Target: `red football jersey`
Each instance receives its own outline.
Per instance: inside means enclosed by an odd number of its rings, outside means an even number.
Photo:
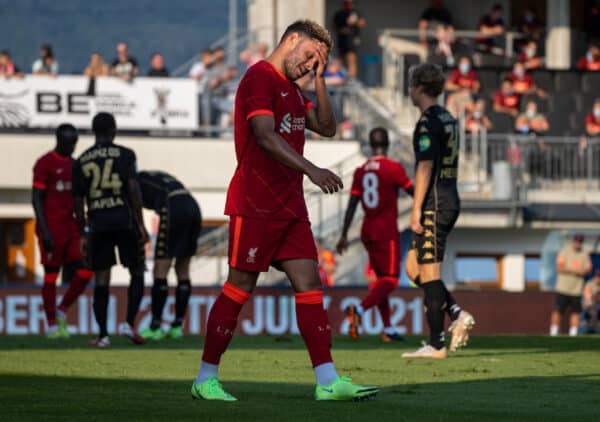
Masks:
[[[258,144],[249,121],[252,117],[263,114],[274,116],[276,132],[299,153],[303,154],[305,139],[304,133],[306,120],[306,111],[313,106],[295,83],[289,80],[269,62],[261,61],[249,68],[240,82],[235,99],[235,146],[237,161],[237,167],[229,186],[225,209],[226,215],[239,215],[257,218],[280,219],[309,219],[303,193],[303,174],[280,163],[271,157]]]
[[[397,223],[398,211],[397,207],[398,189],[407,189],[412,185],[412,181],[407,175],[403,166],[399,163],[382,156],[376,156],[371,158],[355,171],[351,191],[351,195],[359,196],[365,214],[362,227],[361,238],[366,241],[385,240],[397,239],[399,234]]]
[[[46,190],[44,211],[46,220],[50,226],[59,228],[66,223],[74,223],[72,191],[72,167],[73,159],[70,157],[64,157],[53,151],[51,151],[38,159],[33,169],[33,187]]]
[[[460,86],[462,88],[472,89],[478,80],[476,73],[471,69],[466,75],[456,68],[449,77],[449,81]]]
[[[518,109],[520,100],[520,96],[518,94],[514,93],[510,95],[505,95],[500,89],[496,93],[494,100],[494,103],[498,104],[504,107],[514,109]]]

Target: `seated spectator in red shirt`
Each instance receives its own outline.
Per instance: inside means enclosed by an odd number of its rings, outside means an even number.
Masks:
[[[518,56],[518,62],[522,62],[526,70],[539,69],[544,67],[544,58],[538,55],[538,43],[534,40],[529,40],[524,46],[521,53]]]
[[[513,116],[517,116],[519,107],[520,100],[520,96],[514,90],[512,81],[508,78],[505,78],[500,88],[496,93],[494,100],[494,111],[496,112],[509,114]]]
[[[599,71],[600,69],[600,45],[594,44],[589,47],[588,51],[585,56],[581,57],[578,61],[576,66],[578,70]]]
[[[471,61],[469,57],[464,56],[460,58],[457,69],[455,69],[447,80],[445,89],[448,91],[453,92],[465,89],[474,94],[478,92],[480,88],[480,84],[476,74],[472,67]]]
[[[600,135],[600,99],[597,99],[594,104],[593,111],[588,114],[585,119],[586,131],[588,136],[596,136]]]
[[[485,114],[485,102],[480,99],[475,102],[472,112],[468,114],[465,127],[468,133],[477,133],[483,130],[484,128],[489,131],[492,127],[492,124],[490,120]]]
[[[513,67],[513,71],[507,76],[513,83],[513,88],[516,93],[520,95],[529,94],[536,94],[541,97],[545,97],[545,92],[537,87],[537,86],[531,75],[527,73],[523,63],[516,62]]]
[[[548,122],[545,116],[538,112],[537,105],[534,101],[529,101],[526,106],[526,111],[518,116],[515,123],[515,130],[517,133],[528,134],[532,133],[539,134],[543,134],[547,132],[549,128]]]
[[[10,57],[10,53],[6,50],[2,50],[4,51],[0,51],[0,77],[9,78],[14,77],[18,78],[22,78],[24,75],[13,62]]]

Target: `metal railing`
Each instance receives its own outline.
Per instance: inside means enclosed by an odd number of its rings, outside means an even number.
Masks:
[[[477,134],[465,136],[465,141],[460,147],[461,175],[459,179],[462,184],[476,184],[483,190],[485,185],[492,181],[494,163],[506,163],[510,166],[513,182],[519,187],[518,191],[523,195],[532,190],[544,190],[568,192],[597,190],[600,186],[600,138],[541,136],[537,135],[487,134],[485,130]]]

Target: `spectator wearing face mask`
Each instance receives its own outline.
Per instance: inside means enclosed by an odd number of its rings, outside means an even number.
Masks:
[[[471,61],[467,56],[462,56],[459,61],[458,68],[453,71],[446,83],[446,91],[454,92],[465,89],[474,94],[478,92],[480,88],[480,83],[476,74],[472,67]]]
[[[537,104],[533,101],[529,101],[526,106],[526,111],[518,116],[515,123],[515,132],[522,134],[528,134],[532,133],[539,134],[543,134],[547,132],[549,128],[548,122],[545,116],[538,112]]]
[[[525,69],[530,70],[539,69],[543,68],[544,64],[544,60],[538,53],[538,43],[534,40],[529,40],[525,45],[522,50],[522,51],[518,56],[518,62],[523,63]]]
[[[517,116],[519,107],[520,100],[520,96],[514,91],[513,84],[510,78],[505,78],[502,83],[500,89],[496,92],[494,100],[494,111],[500,113],[505,113],[509,114],[513,116]]]
[[[536,83],[529,73],[528,74],[523,63],[516,62],[513,67],[512,72],[507,76],[511,80],[513,84],[513,88],[516,93],[520,95],[529,94],[536,94],[541,97],[545,97],[545,92],[537,87]]]
[[[527,7],[524,12],[519,21],[518,27],[520,32],[524,34],[530,39],[540,39],[543,30],[543,26],[535,11],[532,7]]]
[[[485,102],[480,99],[475,102],[472,112],[468,114],[465,128],[467,132],[472,134],[480,132],[484,128],[489,131],[493,128],[492,124],[490,120],[485,114]]]
[[[600,99],[596,99],[594,104],[593,111],[588,114],[585,119],[586,132],[588,136],[596,136],[600,135]]]
[[[596,44],[592,44],[589,48],[585,56],[581,57],[578,61],[576,65],[577,69],[579,70],[596,71],[600,71],[600,46]]]

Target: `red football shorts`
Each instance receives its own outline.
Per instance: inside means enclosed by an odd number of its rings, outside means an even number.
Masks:
[[[365,241],[364,244],[367,250],[371,267],[375,272],[378,277],[399,277],[400,273],[400,263],[401,253],[399,240],[380,240],[376,241]]]
[[[43,265],[59,267],[66,263],[73,263],[83,260],[81,253],[80,246],[80,237],[79,232],[76,227],[65,226],[61,228],[50,227],[50,231],[54,242],[54,251],[45,251],[39,230],[37,232],[38,241],[41,257],[41,261]]]
[[[309,222],[304,220],[273,220],[257,219],[240,216],[231,216],[229,226],[229,265],[233,268],[243,271],[252,272],[264,272],[268,270],[269,266],[281,261],[295,259],[303,259],[318,260],[315,243]]]

